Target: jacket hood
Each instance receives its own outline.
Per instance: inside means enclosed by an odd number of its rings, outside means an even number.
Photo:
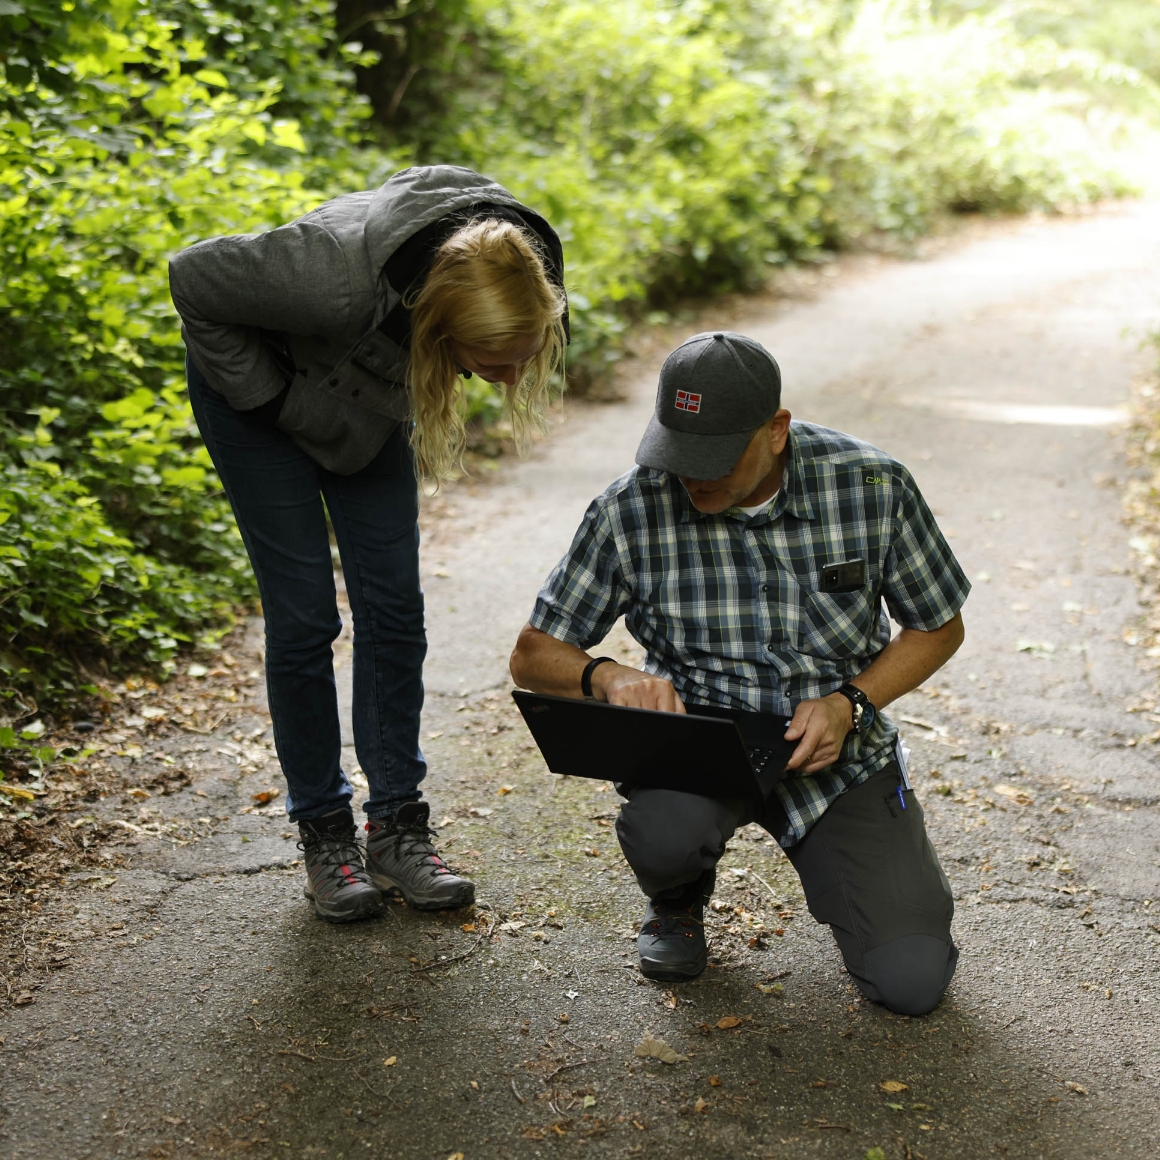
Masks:
[[[364,232],[367,254],[372,270],[381,270],[389,257],[412,235],[444,216],[482,201],[534,213],[499,184],[469,169],[448,164],[408,168],[395,174],[371,196]]]

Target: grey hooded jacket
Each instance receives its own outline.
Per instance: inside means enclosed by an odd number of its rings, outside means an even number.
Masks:
[[[209,383],[238,410],[250,410],[279,396],[291,384],[276,425],[324,467],[344,475],[360,470],[377,454],[394,428],[412,412],[405,383],[409,354],[378,328],[385,316],[398,305],[406,287],[391,287],[383,274],[384,264],[406,239],[443,217],[481,202],[532,213],[501,186],[469,169],[440,165],[407,169],[394,175],[379,189],[340,196],[299,219],[266,233],[210,238],[179,253],[170,262],[170,285],[188,352]],[[292,368],[279,355],[279,346],[290,353]]]

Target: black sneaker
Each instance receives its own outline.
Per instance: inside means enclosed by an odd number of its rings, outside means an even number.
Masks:
[[[471,881],[457,874],[446,865],[431,840],[436,834],[428,825],[430,806],[425,802],[411,802],[399,807],[394,819],[371,819],[367,824],[367,866],[372,882],[383,891],[398,891],[409,905],[418,909],[452,909],[470,905],[474,900],[474,886]]]
[[[308,881],[303,892],[312,902],[319,917],[330,922],[347,922],[375,916],[381,912],[383,905],[382,894],[371,882],[363,863],[363,852],[357,841],[353,813],[349,810],[341,810],[322,818],[299,823],[300,837],[299,848],[303,851]]]
[[[641,972],[645,977],[660,981],[679,981],[695,978],[704,971],[707,961],[707,948],[704,930],[705,883],[696,883],[678,900],[649,900],[637,940]],[[707,882],[710,895],[712,888],[711,882]]]

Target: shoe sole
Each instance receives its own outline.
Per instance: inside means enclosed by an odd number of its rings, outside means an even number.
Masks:
[[[304,890],[305,897],[312,902],[315,913],[320,919],[335,924],[359,921],[375,917],[381,914],[384,906],[384,901],[381,896],[378,898],[368,897],[353,909],[342,909],[332,908],[321,902],[308,890]]]
[[[672,982],[684,981],[697,977],[705,970],[707,963],[707,954],[699,960],[684,964],[663,963],[658,961],[640,957],[640,971],[643,976],[655,981]]]
[[[384,893],[398,894],[411,907],[422,910],[435,910],[458,909],[474,903],[475,894],[474,883],[467,882],[453,894],[444,898],[436,897],[421,898],[409,895],[402,886],[386,876],[370,872],[370,879]]]

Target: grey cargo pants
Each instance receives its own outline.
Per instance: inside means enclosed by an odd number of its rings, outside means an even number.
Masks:
[[[899,797],[900,771],[894,762],[836,800],[800,843],[785,850],[802,882],[810,912],[817,921],[829,925],[852,979],[866,997],[904,1015],[924,1015],[937,1005],[953,975],[958,954],[950,935],[953,902],[950,887],[925,831],[924,814],[912,790],[904,791],[905,810]],[[760,817],[754,804],[714,799],[667,790],[633,790],[621,810],[616,827],[622,850],[645,894],[654,899],[677,899],[708,880],[735,830],[754,821],[775,832],[781,819],[780,806]]]

